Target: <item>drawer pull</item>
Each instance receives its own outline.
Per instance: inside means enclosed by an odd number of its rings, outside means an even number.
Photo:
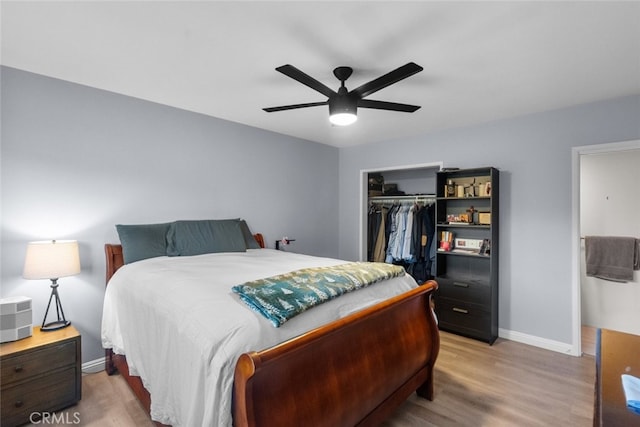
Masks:
[[[17,408],[19,408],[23,406],[23,401],[19,400],[15,402],[14,406]]]
[[[455,312],[466,314],[468,314],[468,310],[460,308],[454,307],[453,310]]]
[[[458,282],[453,282],[453,284],[454,286],[467,288],[470,286],[466,283]]]
[[[19,365],[15,367],[14,370],[16,373],[21,372],[23,371],[23,367]]]

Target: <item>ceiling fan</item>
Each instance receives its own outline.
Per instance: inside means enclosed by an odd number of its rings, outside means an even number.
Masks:
[[[364,99],[366,97],[384,88],[423,70],[424,68],[412,62],[398,68],[350,91],[345,87],[345,82],[351,75],[353,71],[352,67],[342,66],[335,68],[333,72],[335,76],[342,84],[337,92],[293,66],[288,64],[276,68],[276,70],[313,89],[328,97],[326,101],[265,108],[263,110],[267,112],[272,112],[325,105],[329,105],[330,119],[331,123],[341,126],[349,125],[357,120],[357,107],[405,112],[413,112],[420,108],[419,106],[383,101]]]

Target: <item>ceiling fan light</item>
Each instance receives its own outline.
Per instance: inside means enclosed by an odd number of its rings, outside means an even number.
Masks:
[[[339,126],[347,126],[353,124],[357,119],[357,115],[353,113],[338,113],[330,115],[329,119],[332,124]]]
[[[338,96],[329,100],[329,119],[332,124],[339,126],[345,126],[353,124],[357,119],[357,99],[346,94],[346,89],[341,86]]]

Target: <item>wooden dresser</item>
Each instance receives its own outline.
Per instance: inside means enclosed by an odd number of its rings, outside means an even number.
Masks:
[[[640,426],[640,415],[631,412],[626,406],[626,401],[620,375],[625,374],[640,377],[640,336],[609,330],[603,329],[598,331],[597,340],[596,373],[596,396],[594,420],[594,426],[599,427],[630,426]]]
[[[60,330],[48,332],[41,332],[39,327],[35,327],[32,336],[21,340],[0,344],[1,426],[8,427],[36,420],[43,413],[48,413],[72,405],[81,399],[82,376],[81,371],[81,335],[72,325]]]

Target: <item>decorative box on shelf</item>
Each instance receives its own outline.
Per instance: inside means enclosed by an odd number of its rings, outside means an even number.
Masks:
[[[485,225],[490,225],[491,223],[491,213],[489,212],[478,212],[478,224]]]

